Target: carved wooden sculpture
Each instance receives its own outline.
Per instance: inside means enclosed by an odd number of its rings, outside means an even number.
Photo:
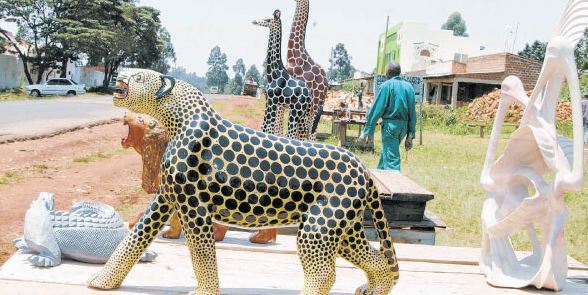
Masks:
[[[310,125],[309,138],[310,142],[316,140],[316,130],[325,100],[328,89],[328,82],[325,70],[317,63],[312,59],[307,51],[305,41],[309,10],[309,0],[295,0],[296,4],[296,10],[291,29],[287,53],[287,69],[290,74],[297,79],[304,81],[310,90],[312,101],[311,108],[308,114],[308,121]],[[278,127],[279,122],[275,122],[277,130],[283,130]],[[278,118],[284,116],[278,113]]]
[[[303,295],[327,295],[335,281],[335,259],[340,256],[365,271],[368,283],[359,287],[354,294],[388,295],[399,278],[399,269],[385,214],[375,185],[365,166],[354,154],[339,147],[278,137],[232,123],[215,112],[199,90],[185,82],[146,69],[127,69],[119,74],[117,81],[119,89],[115,95],[114,104],[138,112],[150,114],[163,124],[171,138],[162,161],[159,190],[143,216],[130,233],[119,245],[105,266],[99,273],[88,280],[88,284],[94,288],[111,289],[118,287],[169,218],[174,208],[178,211],[190,253],[198,286],[191,294],[220,295],[215,245],[212,232],[212,221],[249,228],[259,228],[298,225],[297,248],[304,274]],[[380,250],[374,249],[367,240],[363,225],[363,212],[371,211],[380,242]]]
[[[270,31],[267,54],[266,66],[267,97],[266,108],[262,125],[262,131],[271,134],[282,134],[282,127],[276,128],[283,121],[283,114],[279,116],[279,110],[287,107],[290,111],[288,121],[288,126],[287,137],[300,140],[306,139],[312,122],[308,122],[308,116],[311,106],[311,96],[310,91],[304,82],[292,77],[285,68],[282,61],[281,52],[282,31],[281,12],[277,9],[272,16],[252,22],[255,25],[269,28]]]
[[[142,186],[145,191],[149,193],[156,193],[159,186],[159,174],[162,158],[169,140],[164,127],[154,119],[147,115],[141,115],[131,112],[127,112],[124,117],[123,124],[128,127],[128,134],[121,139],[121,145],[125,148],[132,148],[141,155],[143,164],[142,181]],[[261,244],[266,244],[271,241],[275,242],[277,235],[277,229],[261,229],[249,238],[251,242]],[[177,239],[180,237],[182,230],[177,214],[173,214],[170,220],[170,228],[162,234],[164,238]],[[226,233],[230,227],[220,224],[214,223],[213,226],[215,241],[223,241]],[[129,228],[132,229],[142,216],[142,211],[133,221],[129,223]]]
[[[481,177],[482,186],[488,192],[482,214],[483,231],[481,267],[491,285],[518,288],[528,286],[561,290],[566,282],[567,272],[567,258],[564,235],[564,227],[568,214],[564,199],[564,191],[576,192],[583,189],[583,133],[579,83],[574,57],[574,49],[582,36],[588,22],[588,0],[571,0],[568,5],[557,37],[553,38],[548,45],[544,65],[536,86],[530,98],[525,93],[522,82],[516,77],[509,77],[502,83],[502,94]],[[571,96],[573,119],[573,140],[556,134],[556,108],[564,80],[568,83]],[[497,145],[508,107],[515,101],[527,106],[520,126],[512,135],[502,156],[495,161]],[[519,261],[516,257],[508,233],[521,227],[526,227],[533,249],[533,254]],[[534,224],[539,224],[542,240],[541,245],[534,229]],[[552,172],[552,180],[549,184],[543,177]]]

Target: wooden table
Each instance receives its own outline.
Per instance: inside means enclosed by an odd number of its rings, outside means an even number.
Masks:
[[[338,125],[335,121],[339,120],[343,113],[343,109],[338,108],[336,109],[324,109],[321,116],[331,116],[331,133],[317,133],[317,139],[326,139],[332,135],[339,136],[338,131]],[[367,111],[353,110],[349,110],[351,120],[352,119],[357,117],[361,120],[365,119]]]
[[[446,228],[446,224],[441,220],[431,211],[425,208],[427,202],[434,198],[434,194],[424,188],[398,171],[394,170],[386,170],[370,169],[369,171],[378,189],[389,225],[391,233],[395,241],[406,243],[435,245],[435,232],[436,228]],[[371,214],[367,211],[364,222],[366,229],[366,233],[370,239],[377,239],[373,225]],[[371,232],[374,236],[369,236]]]
[[[347,125],[358,125],[358,138],[360,137],[366,122],[365,120],[357,119],[341,119],[333,121],[334,125],[336,124],[338,126],[338,130],[337,134],[339,139],[339,146],[346,148],[356,148],[362,150],[367,150],[374,151],[374,144],[372,140],[367,140],[363,143],[359,143],[358,141],[354,140],[347,140]]]

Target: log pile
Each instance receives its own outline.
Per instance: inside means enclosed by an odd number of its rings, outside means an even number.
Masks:
[[[326,109],[339,109],[342,102],[346,104],[350,109],[355,110],[359,110],[359,102],[357,94],[341,91],[337,91],[329,90],[326,97],[324,107]],[[373,102],[374,98],[373,96],[369,96],[363,95],[362,99],[363,105],[363,110],[368,110]]]
[[[494,119],[497,112],[500,99],[501,91],[500,89],[495,89],[494,91],[476,99],[469,104],[463,118],[464,119],[472,121],[490,121]],[[510,122],[519,122],[523,115],[525,108],[523,104],[515,103],[510,106],[506,116],[505,121]],[[558,101],[556,116],[558,121],[566,121],[572,118],[571,102]],[[526,95],[530,96],[533,91],[529,91]]]

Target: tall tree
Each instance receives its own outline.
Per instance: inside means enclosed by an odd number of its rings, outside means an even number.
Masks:
[[[88,49],[88,56],[89,64],[94,65],[104,65],[105,75],[103,82],[103,87],[106,88],[113,76],[121,65],[136,67],[149,68],[160,59],[163,48],[163,43],[158,37],[158,33],[161,26],[159,18],[159,11],[151,7],[144,6],[140,7],[135,6],[134,2],[122,2],[120,6],[122,10],[121,19],[113,18],[104,22],[105,27],[115,33],[115,39],[105,38],[95,38],[96,44]],[[99,30],[95,33],[100,34],[105,31]]]
[[[235,74],[239,74],[242,78],[244,76],[246,71],[246,67],[244,63],[242,58],[239,58],[233,66],[232,68],[235,73]]]
[[[467,37],[469,36],[466,32],[467,29],[465,20],[463,20],[461,14],[458,12],[454,12],[454,13],[450,15],[447,21],[442,25],[441,29],[448,30],[452,30],[454,36],[458,36]]]
[[[218,86],[221,93],[222,93],[229,80],[228,76],[226,71],[230,68],[226,65],[227,59],[226,54],[222,53],[219,46],[215,46],[211,51],[207,63],[209,66],[208,70],[206,74],[206,81],[208,86]]]
[[[581,73],[587,70],[588,70],[588,48],[587,41],[588,27],[585,31],[583,36],[575,49],[575,58],[577,66],[577,70]]]
[[[250,66],[250,67],[247,71],[244,78],[246,80],[250,78],[248,77],[252,77],[253,81],[257,83],[258,85],[260,82],[260,74],[258,70],[254,64]]]
[[[544,61],[546,51],[547,47],[547,42],[542,42],[538,40],[537,40],[532,44],[531,45],[527,43],[522,51],[518,52],[518,55],[526,57],[542,62]]]
[[[334,47],[333,58],[329,60],[333,64],[333,69],[330,73],[329,77],[334,80],[340,81],[341,80],[347,79],[352,77],[354,73],[354,69],[351,65],[351,61],[352,57],[348,53],[343,43],[339,43]]]
[[[0,15],[13,19],[17,24],[19,28],[14,42],[8,35],[8,32],[0,28],[0,32],[18,55],[23,62],[23,67],[28,84],[33,84],[33,82],[28,65],[30,63],[34,70],[38,71],[37,81],[41,80],[45,71],[56,66],[55,56],[59,51],[50,35],[56,31],[57,22],[54,19],[54,11],[47,1],[23,0],[5,0],[0,2]],[[27,44],[24,46],[19,46],[22,44]]]
[[[171,36],[165,27],[163,27],[159,30],[158,35],[160,39],[163,43],[163,50],[162,48],[160,59],[155,62],[152,66],[152,69],[161,73],[168,73],[171,68],[169,62],[175,62],[176,60],[175,50],[173,45],[171,41]]]

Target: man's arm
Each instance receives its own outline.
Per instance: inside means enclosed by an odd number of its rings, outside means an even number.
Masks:
[[[375,127],[378,121],[383,114],[388,104],[390,90],[389,86],[386,84],[381,87],[379,92],[376,97],[366,116],[366,124],[363,133],[369,136],[373,136],[375,131]]]

